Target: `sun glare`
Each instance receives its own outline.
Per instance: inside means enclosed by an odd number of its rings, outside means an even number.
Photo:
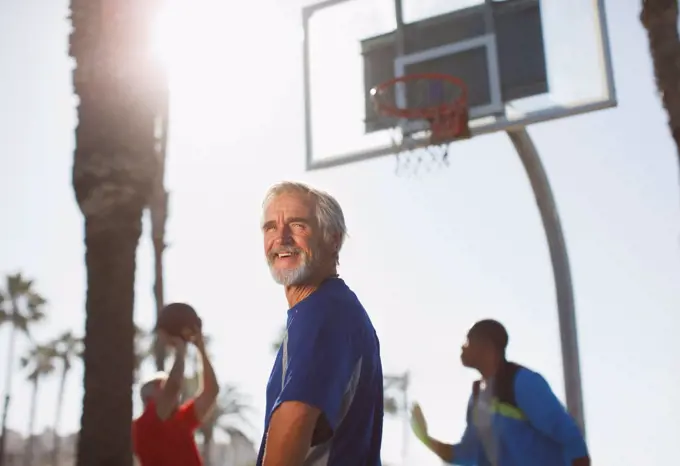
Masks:
[[[167,6],[159,12],[152,25],[151,34],[151,45],[153,54],[158,58],[167,66],[171,59],[172,51],[175,46],[171,32],[177,20],[175,19],[176,15],[171,7]]]
[[[151,45],[154,54],[166,64],[171,74],[177,73],[180,69],[195,65],[213,70],[226,66],[228,62],[251,58],[254,50],[274,50],[282,39],[287,39],[290,34],[286,29],[280,13],[277,17],[276,2],[271,0],[261,0],[257,5],[219,0],[165,0],[164,6],[157,16],[152,27]]]
[[[151,44],[153,53],[169,68],[183,60],[186,55],[186,50],[196,43],[197,25],[200,25],[202,18],[196,18],[201,9],[189,9],[186,2],[174,0],[168,0],[158,14],[152,26]]]
[[[283,18],[278,0],[259,0],[255,2],[227,2],[223,0],[165,0],[163,9],[158,13],[151,30],[151,50],[167,69],[171,97],[172,118],[176,129],[184,134],[193,134],[216,125],[222,130],[228,125],[232,128],[243,120],[243,115],[253,104],[253,96],[257,89],[269,87],[272,81],[268,76],[273,75],[281,68],[294,66],[295,57],[291,55],[290,41],[296,39],[290,18]],[[238,111],[226,111],[231,108]]]
[[[229,98],[230,86],[229,68],[231,63],[223,45],[232,43],[234,32],[229,20],[231,16],[239,14],[239,7],[223,0],[166,0],[163,8],[158,14],[152,26],[151,35],[152,52],[164,65],[167,71],[172,99],[173,119],[182,122],[183,130],[192,130],[186,126],[200,126],[204,124],[203,119],[212,120],[219,117],[219,110]]]

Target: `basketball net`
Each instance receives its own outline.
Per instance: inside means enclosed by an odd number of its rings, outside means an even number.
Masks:
[[[391,136],[394,149],[396,162],[395,173],[398,176],[416,176],[422,173],[430,173],[444,168],[449,166],[448,154],[450,143],[434,144],[430,142],[424,147],[416,141],[413,135],[405,134],[403,128],[396,128],[391,130]]]
[[[391,132],[392,141],[397,161],[396,175],[408,174],[415,175],[423,171],[429,172],[448,166],[448,155],[450,143],[455,140],[469,137],[467,97],[467,87],[461,79],[453,76],[432,73],[398,76],[371,89],[372,99],[378,114],[397,122]]]

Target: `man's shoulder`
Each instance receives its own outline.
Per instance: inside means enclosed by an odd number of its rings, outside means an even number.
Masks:
[[[342,282],[331,286],[321,288],[313,295],[314,299],[300,303],[300,311],[294,320],[300,324],[314,326],[314,325],[323,326],[331,325],[336,330],[355,328],[364,325],[372,325],[363,306],[355,294]]]
[[[136,424],[140,423],[144,423],[155,419],[159,419],[156,410],[156,405],[152,402],[148,402],[144,407],[142,413],[132,422]]]
[[[516,392],[523,389],[539,380],[544,380],[540,374],[525,366],[511,361],[506,361],[501,367],[494,378],[494,382],[493,393],[503,402],[509,403],[512,405],[516,405]],[[474,402],[481,392],[482,380],[473,381],[470,403]]]
[[[521,384],[527,382],[535,381],[540,380],[545,380],[542,375],[538,372],[532,369],[520,364],[515,364],[514,373],[514,378],[515,384],[519,383]]]
[[[136,437],[141,435],[145,437],[155,430],[157,426],[161,421],[156,412],[155,404],[147,404],[144,408],[143,412],[137,418],[133,420],[132,426],[133,430],[133,435]]]
[[[537,389],[541,392],[552,392],[552,388],[546,378],[541,373],[521,365],[514,378],[514,390],[519,396],[530,393],[535,394]]]

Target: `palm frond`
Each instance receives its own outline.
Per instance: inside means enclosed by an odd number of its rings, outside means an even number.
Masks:
[[[235,385],[229,384],[224,384],[214,409],[209,417],[203,424],[200,429],[203,434],[211,437],[213,432],[216,429],[228,434],[231,432],[237,432],[244,437],[247,438],[246,430],[254,430],[254,427],[247,416],[253,409],[248,398]]]
[[[46,300],[40,295],[32,289],[33,285],[33,280],[26,280],[21,273],[6,276],[7,284],[6,297],[1,292],[2,300],[2,307],[0,317],[0,324],[9,322],[19,331],[30,337],[29,328],[31,324],[42,321],[45,317],[43,310]]]
[[[15,327],[23,333],[28,334],[29,332],[28,327],[29,323],[29,319],[24,315],[17,313],[11,313],[10,319]]]
[[[63,371],[68,372],[71,368],[74,359],[80,357],[83,350],[83,339],[75,336],[72,331],[65,331],[60,335],[49,343],[55,354],[55,357],[61,361]]]
[[[27,354],[21,358],[21,366],[25,369],[29,369],[28,379],[34,381],[38,378],[44,376],[51,374],[55,369],[54,361],[58,357],[54,349],[49,345],[36,345],[31,347]]]

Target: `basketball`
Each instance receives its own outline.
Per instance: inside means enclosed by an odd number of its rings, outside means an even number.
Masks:
[[[185,303],[172,303],[167,305],[162,309],[157,322],[156,330],[162,330],[171,336],[180,337],[187,339],[187,330],[192,330],[196,327],[201,328],[202,323],[193,307]]]

